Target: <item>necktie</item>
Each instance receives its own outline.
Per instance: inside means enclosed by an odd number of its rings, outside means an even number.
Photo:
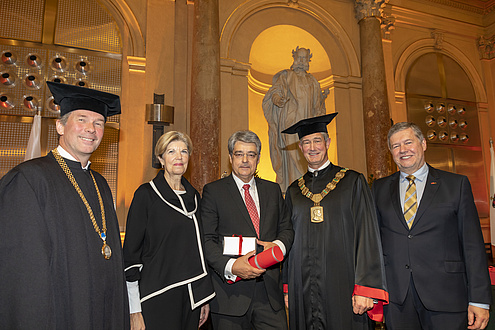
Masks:
[[[252,197],[249,192],[250,185],[246,183],[243,187],[244,191],[245,203],[250,216],[251,220],[256,231],[258,238],[259,236],[259,227],[260,221],[257,209],[254,201]]]
[[[410,229],[412,225],[417,211],[417,196],[416,191],[415,178],[412,174],[406,177],[410,181],[405,194],[404,211],[404,217]]]

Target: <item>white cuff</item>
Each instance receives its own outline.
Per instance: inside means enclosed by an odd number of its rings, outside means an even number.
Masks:
[[[286,249],[284,244],[283,242],[279,240],[276,240],[272,242],[279,246],[285,258],[286,253]]]
[[[225,278],[234,282],[236,282],[235,281],[237,277],[236,275],[232,274],[232,267],[234,263],[237,260],[234,258],[230,258],[225,267],[224,274]]]
[[[490,309],[490,305],[489,304],[479,303],[469,302],[469,305],[476,307],[482,308],[485,309]]]
[[[138,281],[130,282],[127,281],[127,286],[129,301],[130,314],[136,313],[142,311],[141,306],[140,300],[139,285]]]

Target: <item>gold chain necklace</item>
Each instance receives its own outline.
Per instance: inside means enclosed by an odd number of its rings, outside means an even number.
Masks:
[[[65,173],[69,180],[72,184],[79,195],[85,206],[92,222],[94,228],[102,240],[103,244],[101,252],[105,259],[110,259],[112,252],[110,246],[107,245],[106,240],[106,231],[107,231],[105,214],[103,202],[100,192],[94,177],[91,171],[89,171],[93,181],[97,193],[98,199],[100,205],[102,220],[102,232],[97,223],[93,212],[90,206],[78,184],[71,171],[64,160],[61,156],[57,149],[53,149],[52,153],[60,166]]]
[[[306,197],[310,199],[314,202],[314,206],[311,207],[310,216],[311,222],[319,223],[324,221],[323,211],[323,207],[320,206],[320,202],[328,193],[334,189],[339,182],[345,175],[348,168],[344,168],[337,172],[332,181],[330,181],[322,191],[321,193],[317,194],[313,194],[305,185],[305,181],[303,177],[298,178],[298,186],[300,187],[302,194]]]

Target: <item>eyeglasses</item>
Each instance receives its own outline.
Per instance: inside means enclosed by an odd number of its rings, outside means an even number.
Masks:
[[[258,154],[254,152],[242,153],[244,152],[234,152],[233,155],[235,158],[242,159],[245,157],[243,156],[247,156],[248,159],[253,160],[258,156]]]

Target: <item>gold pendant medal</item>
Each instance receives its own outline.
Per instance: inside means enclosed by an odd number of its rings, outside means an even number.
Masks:
[[[311,207],[311,222],[315,223],[319,223],[324,221],[323,212],[323,207],[318,205],[319,206],[314,205],[316,206]]]
[[[347,170],[347,168],[343,168],[338,172],[336,174],[332,181],[328,183],[321,193],[313,194],[305,185],[305,181],[303,177],[298,178],[298,185],[300,188],[303,195],[314,202],[314,206],[310,210],[310,216],[311,222],[316,223],[320,223],[324,221],[323,208],[320,204],[321,200],[331,191],[335,189],[340,180],[344,177]]]
[[[101,232],[100,236],[103,241],[103,245],[101,249],[101,252],[105,259],[108,260],[109,260],[112,254],[112,251],[110,247],[106,242],[106,233]]]
[[[105,259],[107,260],[111,258],[112,252],[110,246],[106,244],[106,242],[105,241],[102,247],[101,252]]]
[[[315,223],[319,223],[324,221],[323,212],[323,208],[324,207],[320,206],[320,202],[323,198],[322,194],[318,194],[313,194],[312,198],[310,199],[314,202],[314,206],[311,209],[311,222]]]

